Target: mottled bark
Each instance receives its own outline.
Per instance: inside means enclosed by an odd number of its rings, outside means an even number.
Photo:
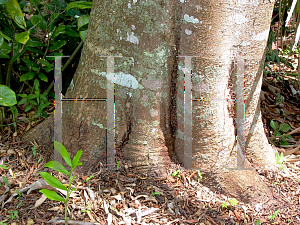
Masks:
[[[170,162],[169,155],[175,152],[182,161],[187,155],[184,141],[190,138],[192,149],[191,166],[211,174],[211,183],[234,196],[245,201],[260,200],[260,197],[270,197],[270,192],[253,170],[227,170],[237,166],[236,135],[241,124],[235,120],[238,110],[235,101],[225,99],[234,99],[236,94],[237,67],[236,62],[239,57],[244,57],[245,76],[245,107],[246,111],[244,128],[246,141],[245,148],[246,156],[245,167],[260,166],[268,166],[273,168],[275,164],[274,152],[264,134],[259,106],[259,97],[261,85],[265,45],[267,40],[274,1],[215,0],[211,1],[201,0],[175,0],[169,1],[157,0],[139,1],[135,0],[127,2],[120,0],[110,1],[94,0],[87,37],[80,62],[73,81],[74,85],[66,93],[66,98],[107,98],[107,78],[115,80],[115,146],[118,154],[122,154],[128,163],[147,170],[161,169]],[[63,104],[63,133],[64,145],[74,154],[78,149],[83,149],[83,159],[86,171],[99,162],[106,163],[107,107],[106,100],[96,102],[69,102]],[[192,56],[192,98],[201,100],[192,102],[192,137],[184,136],[187,129],[184,101],[188,93],[184,92],[185,80],[184,69],[185,65],[183,56]],[[107,59],[103,56],[115,56],[114,75],[107,73]]]

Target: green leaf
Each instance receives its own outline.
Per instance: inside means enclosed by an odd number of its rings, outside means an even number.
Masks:
[[[16,104],[17,104],[16,97],[16,96],[15,92],[8,87],[4,85],[0,85],[0,105],[5,106],[12,106]]]
[[[274,131],[278,129],[278,123],[272,120],[271,119],[270,125],[273,129]]]
[[[83,30],[85,31],[80,31],[79,33],[82,40],[83,41],[85,41],[87,33],[87,30]]]
[[[11,47],[5,42],[3,42],[2,46],[1,44],[0,53],[0,58],[9,58],[11,57],[7,54],[11,52]]]
[[[48,161],[50,162],[46,163],[44,167],[47,167],[62,173],[67,175],[70,176],[70,173],[69,172],[60,162],[56,161]]]
[[[27,98],[22,98],[18,103],[18,105],[21,105],[26,103],[27,102]]]
[[[78,1],[74,2],[69,3],[68,8],[67,6],[67,11],[72,8],[87,9],[91,9],[92,5],[92,2]]]
[[[77,152],[72,161],[73,166],[77,167],[75,166],[79,165],[79,161],[82,154],[83,153],[82,150],[81,150],[77,151]]]
[[[0,47],[1,47],[4,41],[4,39],[0,34]]]
[[[280,144],[281,145],[290,145],[289,142],[285,141],[281,141]]]
[[[67,41],[65,40],[59,40],[55,42],[49,47],[49,50],[58,50],[59,49],[67,43]]]
[[[37,97],[35,94],[34,94],[29,94],[27,97],[27,99],[31,99],[29,100],[34,99]]]
[[[3,181],[8,187],[9,185],[7,178],[4,176],[2,176]]]
[[[20,43],[25,44],[26,44],[29,39],[30,30],[29,32],[29,30],[27,31],[23,32],[15,35],[15,40]]]
[[[79,37],[79,33],[72,29],[71,26],[66,26],[66,31],[68,36],[71,37]]]
[[[62,156],[65,162],[71,167],[72,167],[72,164],[69,154],[64,146],[60,143],[56,141],[54,141],[54,147]]]
[[[47,183],[53,187],[59,188],[59,189],[67,191],[67,189],[58,179],[46,172],[39,172],[39,173],[44,179]]]
[[[58,201],[65,202],[65,199],[56,193],[56,192],[48,190],[49,189],[41,189],[43,190],[38,191],[44,194],[48,199]]]
[[[3,4],[11,0],[0,0],[0,4]]]
[[[20,81],[23,82],[21,81],[31,80],[35,77],[36,73],[37,72],[30,72],[26,73],[20,77]]]
[[[27,105],[24,110],[26,112],[30,111],[31,110],[33,106],[31,105]]]
[[[11,38],[6,35],[0,31],[0,35],[5,39],[8,41],[11,41]]]
[[[79,31],[83,31],[83,30],[87,29],[87,25],[89,24],[89,15],[88,14],[81,16],[78,20],[78,29]]]
[[[40,47],[46,47],[46,45],[39,40],[31,40],[31,39],[27,42],[27,46],[30,47],[35,47],[33,48]]]
[[[63,25],[60,25],[54,32],[51,38],[53,39],[59,35],[60,34],[65,34],[66,32],[65,27],[67,26]]]
[[[24,18],[23,13],[17,0],[11,0],[5,3],[4,4],[5,8],[8,13],[17,24],[19,27],[24,29],[26,28],[26,24]]]
[[[291,127],[287,124],[286,123],[282,123],[281,125],[280,123],[279,130],[285,133],[289,131]]]
[[[275,137],[280,136],[281,136],[281,133],[277,130],[274,131],[274,136],[277,136]]]
[[[33,25],[38,25],[36,26],[40,28],[45,31],[46,31],[47,27],[47,23],[46,22],[41,16],[35,15],[31,17],[30,20]]]
[[[46,75],[42,73],[38,73],[38,77],[43,81],[48,82],[48,79]]]

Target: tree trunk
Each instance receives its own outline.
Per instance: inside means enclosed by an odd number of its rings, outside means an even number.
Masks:
[[[274,151],[268,143],[262,126],[259,102],[265,48],[268,36],[274,1],[188,0],[167,1],[159,0],[138,1],[134,0],[130,3],[119,0],[111,1],[94,0],[92,9],[89,29],[78,68],[73,80],[74,86],[69,88],[65,98],[92,98],[105,99],[113,90],[115,105],[110,105],[111,101],[71,101],[63,104],[63,144],[74,154],[79,148],[83,150],[83,160],[86,170],[94,166],[99,162],[106,163],[106,157],[113,155],[111,150],[114,146],[117,154],[121,154],[128,163],[151,172],[155,170],[163,171],[164,166],[170,163],[170,155],[175,152],[180,160],[187,166],[211,174],[210,181],[215,186],[244,201],[260,200],[261,197],[270,197],[270,192],[254,171],[245,169],[240,166],[250,167],[253,165],[274,168],[275,164]],[[240,106],[237,102],[243,92],[238,87],[241,65],[244,72],[245,118],[242,117]],[[114,125],[109,121],[115,112],[115,120]],[[115,132],[115,146],[110,143]],[[246,160],[238,153],[246,152]],[[189,69],[192,63],[191,79]],[[228,170],[236,167],[240,170]],[[112,86],[113,79],[115,84],[114,90]],[[244,131],[246,136],[241,140]],[[114,164],[113,160],[107,164]]]

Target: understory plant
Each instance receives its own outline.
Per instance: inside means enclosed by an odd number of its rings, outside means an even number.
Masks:
[[[75,178],[76,178],[76,174],[74,177],[73,173],[76,167],[81,165],[83,164],[79,161],[82,154],[81,150],[78,151],[72,160],[71,159],[69,154],[64,146],[60,143],[56,141],[54,141],[54,147],[61,155],[63,159],[66,163],[71,169],[70,171],[65,168],[60,162],[56,161],[50,161],[44,165],[47,167],[64,174],[68,176],[69,176],[69,184],[67,185],[62,184],[59,180],[50,174],[46,172],[40,172],[40,174],[50,186],[54,187],[67,192],[66,197],[63,197],[56,192],[45,189],[40,190],[40,192],[44,194],[47,198],[65,203],[65,216],[64,214],[65,221],[65,225],[69,224],[68,223],[67,215],[68,203],[71,192],[76,191],[76,187],[71,189],[71,185]]]

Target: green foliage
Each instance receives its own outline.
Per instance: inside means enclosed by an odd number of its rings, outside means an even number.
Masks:
[[[198,177],[198,182],[199,184],[202,179],[203,178],[201,173],[199,169],[198,172],[199,179]]]
[[[275,211],[274,214],[268,217],[269,220],[273,220],[277,215],[280,211],[280,209],[279,209]]]
[[[15,92],[8,87],[4,85],[1,85],[0,83],[0,94],[1,92],[0,99],[0,106],[12,106],[18,103],[16,101],[16,96]]]
[[[284,156],[282,152],[281,152],[280,157],[277,151],[275,153],[276,164],[278,164],[281,170],[285,171],[286,167],[282,164],[284,160]]]
[[[238,201],[234,198],[232,199],[229,200],[229,201],[232,206],[234,206],[238,205]]]
[[[92,175],[88,177],[85,181],[87,182],[95,176],[93,175]]]
[[[285,123],[280,124],[280,126],[279,127],[278,123],[272,120],[271,119],[270,125],[274,131],[274,135],[275,137],[283,135],[289,131],[291,127],[289,127],[291,126]],[[286,137],[290,139],[292,139],[294,138],[290,135],[289,135],[285,137],[281,137],[280,140],[282,140],[278,143],[281,145],[289,145],[289,142],[286,141]]]
[[[172,173],[173,178],[174,177],[178,177],[178,178],[182,177],[179,175],[181,172],[181,170],[176,170],[176,171]]]
[[[224,201],[221,205],[222,209],[224,209],[225,208],[226,210],[229,204],[228,203]]]
[[[33,156],[36,157],[36,145],[35,145],[31,148],[32,150]]]
[[[259,218],[256,222],[256,225],[260,225],[261,224]]]
[[[119,170],[120,166],[120,161],[117,161],[117,170]]]
[[[17,0],[0,0],[0,58],[2,65],[2,75],[0,79],[0,105],[5,106],[11,106],[18,103],[18,107],[27,112],[35,110],[34,118],[47,117],[45,112],[46,107],[50,105],[48,98],[52,87],[54,68],[54,58],[46,56],[64,55],[68,55],[78,51],[76,48],[80,41],[84,40],[89,22],[89,13],[91,8],[92,2],[80,1],[74,2],[71,0],[53,0],[49,4],[41,0],[33,0],[29,2],[25,1],[18,2]],[[22,91],[17,94],[17,98],[13,91]],[[8,87],[14,87],[12,91]],[[1,85],[3,83],[7,86]]]
[[[158,192],[154,192],[150,194],[153,196],[156,195],[160,195],[160,193]]]
[[[13,220],[14,219],[17,217],[19,212],[17,210],[14,210],[9,212],[11,215],[8,217]]]
[[[83,164],[79,161],[82,154],[82,150],[78,151],[72,160],[71,159],[69,154],[65,148],[62,144],[56,141],[54,141],[54,145],[55,149],[59,152],[66,163],[71,167],[71,171],[70,172],[59,162],[55,161],[51,161],[45,164],[45,166],[54,170],[60,172],[69,176],[69,183],[67,187],[63,184],[56,178],[50,174],[46,172],[40,172],[40,175],[44,178],[47,183],[53,187],[66,191],[67,191],[66,197],[64,198],[54,191],[51,191],[47,189],[43,189],[39,191],[45,195],[45,196],[51,200],[53,200],[60,201],[65,203],[65,224],[67,224],[67,210],[68,202],[70,195],[72,191],[76,190],[76,188],[71,189],[71,185],[74,180],[77,176],[73,176],[73,172],[77,166],[79,166]]]
[[[231,200],[230,198],[229,203],[225,201],[221,204],[222,209],[224,209],[225,208],[226,210],[229,205],[234,206],[238,205],[238,201],[234,198],[232,199]]]
[[[2,220],[4,221],[0,221],[0,225],[7,225],[7,223],[5,223],[9,220]]]

